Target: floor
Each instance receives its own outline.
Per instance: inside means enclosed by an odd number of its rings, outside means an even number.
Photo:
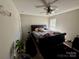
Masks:
[[[72,53],[75,53],[75,51],[69,47],[69,48],[67,46],[65,48],[66,53],[71,53],[72,52]],[[38,51],[37,55],[33,59],[45,59],[41,56],[40,52]],[[72,58],[73,56],[71,57],[69,56],[69,54],[65,54],[65,55],[63,55],[63,56],[67,55],[67,57]],[[62,52],[63,50],[58,50]],[[79,57],[79,54],[76,56]],[[70,55],[74,55],[74,54],[70,54]],[[60,52],[59,53],[60,53]],[[76,53],[77,54],[77,53]],[[61,55],[60,56],[61,56]],[[75,56],[74,56],[75,57]],[[49,59],[49,58],[48,58]]]
[[[43,58],[39,53],[34,57],[32,58],[34,59],[43,59]]]

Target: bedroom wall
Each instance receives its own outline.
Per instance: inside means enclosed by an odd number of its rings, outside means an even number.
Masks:
[[[16,39],[20,39],[21,23],[20,18],[20,16],[13,2],[11,1],[13,0],[0,0],[0,5],[4,6],[5,11],[8,10],[6,11],[11,12],[11,16],[9,16],[2,12],[1,14],[1,7],[0,10],[0,59],[10,59],[10,51],[13,41],[18,40]]]
[[[57,20],[56,24],[56,28],[58,31],[65,32],[67,33],[66,38],[66,40],[72,40],[73,42],[73,40],[76,35],[79,35],[79,9],[75,10],[65,13],[61,14],[60,14],[56,16],[54,16]],[[53,18],[53,17],[52,16],[52,18]]]
[[[23,37],[25,40],[28,33],[26,32],[30,31],[31,27],[30,29],[30,25],[37,24],[44,24],[48,25],[48,21],[47,17],[38,16],[26,15],[21,14],[20,17],[21,15],[21,21],[22,27]]]

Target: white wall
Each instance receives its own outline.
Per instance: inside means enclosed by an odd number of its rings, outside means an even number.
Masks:
[[[0,0],[0,5],[3,5],[5,8],[6,9],[12,13],[12,15],[10,16],[4,15],[0,13],[0,59],[11,59],[9,58],[10,56],[10,49],[12,44],[14,40],[20,39],[20,33],[21,29],[20,24],[21,26],[20,17],[17,10],[12,1],[13,0]]]
[[[73,40],[75,36],[79,34],[79,9],[75,10],[74,10],[70,12],[65,13],[55,16],[57,20],[56,25],[57,30],[58,30],[62,32],[66,32],[67,33],[66,38],[68,40]]]
[[[48,18],[46,17],[38,16],[26,15],[21,14],[21,19],[22,25],[23,35],[24,39],[25,39],[28,33],[27,32],[31,30],[30,25],[39,24],[44,24],[48,25]]]

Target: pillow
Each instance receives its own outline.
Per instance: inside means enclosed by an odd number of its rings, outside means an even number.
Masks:
[[[44,28],[39,28],[38,31],[40,32],[44,32]]]
[[[35,28],[35,31],[38,32],[44,32],[45,31],[44,28]]]
[[[38,32],[39,30],[38,29],[40,28],[35,28],[35,31]]]

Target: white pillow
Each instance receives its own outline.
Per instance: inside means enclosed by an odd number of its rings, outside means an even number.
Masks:
[[[35,31],[38,32],[39,30],[39,28],[35,28]]]
[[[44,32],[44,28],[40,28],[38,29],[40,32]]]

